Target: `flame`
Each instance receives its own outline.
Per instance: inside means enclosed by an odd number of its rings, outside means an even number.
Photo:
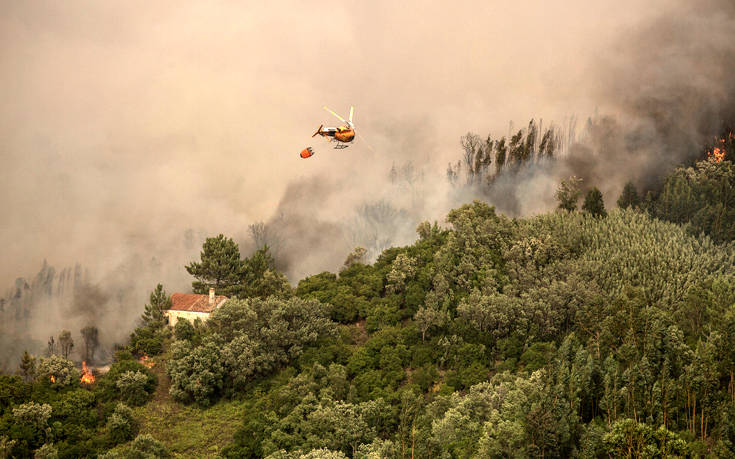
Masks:
[[[81,382],[85,384],[90,384],[94,383],[95,379],[94,375],[92,373],[89,369],[86,364],[86,361],[82,361],[82,371]]]
[[[138,360],[138,362],[148,368],[152,368],[155,364],[146,354],[143,354]]]
[[[726,153],[726,149],[722,148],[715,147],[712,152],[707,152],[708,159],[714,162],[718,162],[718,163],[724,160]]]
[[[54,375],[51,375],[50,378],[51,383],[55,383],[56,381],[56,379]]]

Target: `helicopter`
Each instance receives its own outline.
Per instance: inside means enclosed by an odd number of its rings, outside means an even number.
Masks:
[[[345,124],[341,126],[324,128],[324,126],[320,125],[317,131],[312,136],[320,135],[324,137],[329,137],[332,142],[336,141],[335,149],[343,149],[349,146],[347,144],[353,141],[355,137],[355,133],[353,119],[354,107],[350,107],[350,112],[348,120],[346,120],[326,106],[322,107],[332,114]]]

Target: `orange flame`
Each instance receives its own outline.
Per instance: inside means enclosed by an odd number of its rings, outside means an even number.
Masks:
[[[55,383],[56,381],[56,379],[54,375],[51,375],[50,378],[51,383]]]
[[[155,365],[155,361],[154,363],[146,354],[143,354],[138,360],[139,363],[150,369],[151,368]]]
[[[81,382],[85,384],[90,384],[94,383],[95,379],[94,375],[92,373],[89,369],[86,364],[86,361],[82,361],[82,371]]]
[[[718,162],[718,163],[724,160],[726,154],[726,150],[721,148],[715,147],[712,152],[707,152],[708,159],[714,162]]]

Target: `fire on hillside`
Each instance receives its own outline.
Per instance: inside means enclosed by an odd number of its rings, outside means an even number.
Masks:
[[[148,356],[144,353],[138,360],[139,363],[150,369],[154,366],[155,366],[155,362]]]
[[[88,367],[85,360],[82,363],[82,370],[81,383],[89,385],[95,382],[95,377],[92,372]]]
[[[730,132],[727,138],[722,138],[714,140],[717,146],[714,146],[712,150],[707,152],[707,158],[712,161],[716,162],[720,162],[724,160],[727,154],[726,144],[727,144],[729,140],[731,144],[735,138],[732,132]]]

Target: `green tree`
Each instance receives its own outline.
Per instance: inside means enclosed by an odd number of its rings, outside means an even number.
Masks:
[[[47,404],[40,404],[33,402],[29,402],[12,409],[13,416],[17,422],[33,426],[40,429],[44,429],[47,425],[52,412],[52,407]]]
[[[271,296],[264,300],[253,298],[245,300],[230,300],[213,312],[207,323],[207,330],[201,345],[195,346],[187,341],[177,341],[173,344],[168,369],[172,382],[170,393],[176,399],[184,402],[195,401],[204,406],[209,405],[224,393],[233,393],[243,390],[254,377],[268,374],[299,357],[307,346],[320,340],[334,337],[336,333],[335,324],[328,319],[328,307],[314,300],[305,300],[294,297],[287,300]]]
[[[28,353],[27,351],[24,351],[19,368],[22,376],[26,382],[32,381],[36,375],[36,358]]]
[[[413,258],[404,253],[400,253],[394,260],[386,277],[386,290],[390,293],[399,293],[403,291],[407,282],[415,276],[416,272],[417,261]]]
[[[50,439],[51,434],[51,430],[47,424],[51,416],[52,408],[49,404],[41,404],[34,402],[29,402],[20,405],[12,409],[12,416],[16,424],[21,430],[16,434],[16,438],[23,441],[24,445],[32,449],[38,447]]]
[[[417,325],[422,337],[422,342],[425,341],[426,333],[431,329],[441,327],[450,320],[449,315],[447,311],[439,309],[438,301],[436,300],[436,296],[431,292],[427,296],[427,301],[425,306],[420,307],[414,316],[414,320]]]
[[[78,385],[80,381],[81,375],[80,371],[76,369],[74,365],[71,361],[59,356],[53,355],[50,357],[41,359],[38,370],[38,376],[45,381],[53,381],[53,384],[60,387]]]
[[[8,437],[3,434],[0,438],[0,459],[7,459],[11,457],[11,452],[13,448],[17,442],[17,440],[12,440]]]
[[[700,161],[692,168],[679,168],[666,178],[663,188],[657,199],[653,204],[651,211],[654,216],[677,223],[689,223],[689,230],[691,234],[697,235],[704,232],[717,242],[725,242],[735,240],[735,164],[731,161]]]
[[[53,444],[45,443],[40,448],[35,451],[34,455],[34,459],[58,459],[58,450]]]
[[[390,440],[375,439],[372,443],[359,445],[357,453],[354,457],[360,459],[375,459],[394,458],[399,457],[396,449],[396,445]]]
[[[233,289],[240,281],[243,269],[243,263],[240,257],[239,246],[231,239],[221,234],[213,238],[207,238],[203,245],[203,249],[200,254],[201,262],[192,262],[186,266],[186,271],[197,279],[192,284],[194,293],[207,294],[209,288],[213,286],[218,294],[230,295]]]
[[[582,179],[572,175],[568,180],[563,180],[560,185],[555,194],[556,199],[560,202],[558,208],[563,210],[572,211],[576,210],[578,200],[581,192],[580,187]]]
[[[687,457],[688,449],[686,443],[676,434],[667,430],[662,426],[656,429],[644,423],[637,423],[632,419],[625,419],[616,422],[608,433],[603,436],[604,448],[610,457],[640,458],[645,457]]]
[[[172,345],[171,356],[168,367],[168,371],[171,381],[170,393],[175,400],[186,402],[194,401],[205,407],[210,405],[222,392],[225,371],[219,346],[210,339],[205,341],[201,346],[192,349],[189,343],[184,341],[177,341]]]
[[[138,430],[138,424],[131,409],[123,403],[118,403],[113,412],[108,419],[107,426],[108,437],[113,445],[123,443],[132,440],[135,436]]]
[[[195,337],[196,332],[194,327],[189,320],[179,320],[174,327],[174,335],[177,340],[190,340]]]
[[[275,262],[268,246],[266,245],[248,258],[242,261],[242,268],[240,284],[233,290],[239,298],[266,298],[272,295],[283,297],[288,297],[291,293],[291,288],[286,277],[275,268]]]
[[[142,319],[145,325],[154,325],[152,326],[162,325],[164,321],[164,311],[171,308],[171,300],[161,284],[159,283],[149,297],[149,303],[144,306],[144,312],[142,316]]]
[[[617,202],[618,207],[623,209],[629,207],[636,208],[640,207],[641,201],[636,188],[632,182],[627,182],[624,187],[620,196]]]
[[[152,459],[167,458],[171,456],[170,452],[167,449],[162,443],[149,434],[142,434],[137,436],[131,444],[127,457],[131,459]]]
[[[358,246],[349,254],[345,261],[343,265],[345,269],[350,267],[355,264],[359,263],[364,264],[366,260],[365,260],[367,253],[367,249],[362,247]]]
[[[157,377],[152,371],[134,359],[118,360],[112,364],[109,371],[97,378],[95,385],[96,392],[99,394],[100,399],[106,402],[121,399],[122,395],[120,387],[118,387],[118,383],[121,379],[123,374],[130,372],[135,373],[139,372],[147,376],[147,380],[145,390],[149,397],[155,390],[157,383]]]
[[[603,198],[601,192],[595,187],[589,190],[585,197],[584,203],[581,209],[595,217],[606,217],[607,213],[605,209],[604,204]]]
[[[139,371],[128,371],[121,374],[116,383],[117,388],[119,389],[122,400],[126,403],[135,406],[143,405],[147,400],[149,395],[146,389],[148,382],[148,376]]]

